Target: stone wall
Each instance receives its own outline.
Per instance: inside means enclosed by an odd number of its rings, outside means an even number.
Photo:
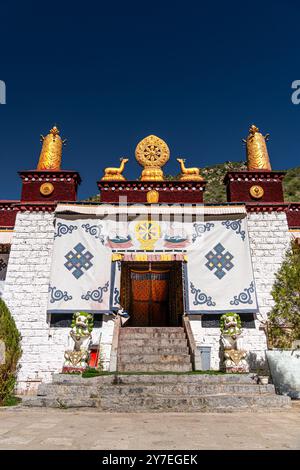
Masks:
[[[259,366],[264,366],[265,360],[265,351],[267,348],[266,336],[261,326],[261,322],[265,321],[274,303],[271,293],[276,273],[280,267],[284,257],[285,252],[289,245],[291,237],[288,228],[286,214],[283,212],[277,212],[265,213],[260,212],[256,213],[249,213],[247,217],[248,221],[249,238],[259,309],[255,323],[255,329],[244,328],[243,335],[243,348],[249,352],[250,365],[254,371]],[[207,346],[211,346],[211,369],[219,369],[220,365],[220,330],[217,328],[202,328],[201,323],[201,317],[198,315],[190,315],[191,326],[197,345]]]
[[[54,214],[25,212],[18,214],[15,227],[5,285],[4,298],[13,315],[22,337],[22,347],[23,351],[18,378],[18,393],[34,392],[41,381],[50,382],[52,373],[60,371],[63,364],[69,328],[50,327],[46,314],[54,234]],[[271,292],[275,274],[280,267],[285,251],[289,244],[291,236],[288,230],[286,215],[282,212],[248,213],[248,222],[250,243],[259,308],[255,329],[244,329],[244,347],[251,352],[253,366],[263,358],[266,347],[266,338],[263,330],[259,328],[261,320],[265,320],[273,304]],[[219,369],[220,365],[219,348],[220,332],[218,328],[202,328],[200,316],[190,316],[192,329],[197,344],[211,346],[211,365],[213,369]],[[108,370],[114,323],[111,316],[104,316],[102,327],[93,331],[94,341],[101,337],[103,367]]]
[[[29,393],[34,392],[41,381],[47,382],[51,380],[52,373],[61,371],[64,359],[64,352],[67,344],[68,328],[62,328],[50,327],[46,313],[54,234],[54,214],[25,212],[18,214],[15,227],[5,285],[4,298],[16,322],[17,327],[22,335],[22,348],[23,352],[20,362],[17,389],[18,393]],[[111,317],[104,317],[102,329],[95,329],[94,335],[99,338],[100,330],[102,334],[104,367],[108,369],[110,351],[113,329],[113,322]]]

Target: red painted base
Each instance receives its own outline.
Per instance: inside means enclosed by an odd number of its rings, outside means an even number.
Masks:
[[[14,204],[20,202],[18,201],[0,201],[0,228],[10,229],[14,228],[17,211],[15,209]]]
[[[242,171],[236,172],[229,172],[225,175],[224,182],[227,188],[227,202],[239,202],[276,203],[284,202],[283,187],[283,179],[285,175],[285,172],[267,171]],[[259,186],[263,189],[264,195],[260,198],[256,198],[250,195],[250,188],[253,186]]]
[[[159,195],[158,203],[178,204],[193,203],[203,203],[203,195],[207,181],[191,182],[193,181],[148,181],[103,181],[101,180],[97,182],[101,195],[101,202],[104,203],[147,203],[147,192],[153,190],[158,191]]]
[[[58,171],[40,171],[35,170],[31,171],[25,171],[19,172],[22,180],[22,187],[21,202],[45,202],[58,201],[62,202],[67,201],[76,201],[77,197],[77,188],[81,181],[79,173],[74,171],[68,171],[64,170]],[[52,193],[47,195],[42,194],[41,187],[45,183],[50,183],[54,189]]]

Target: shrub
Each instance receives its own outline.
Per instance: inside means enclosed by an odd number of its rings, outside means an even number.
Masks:
[[[10,313],[4,301],[0,298],[0,340],[4,341],[5,347],[5,363],[0,366],[0,405],[4,404],[12,398],[14,388],[16,380],[17,364],[22,352],[21,350],[20,343],[21,337],[16,327],[15,322]]]
[[[281,348],[290,348],[293,340],[300,339],[300,246],[293,240],[290,248],[287,252],[281,267],[276,275],[272,293],[275,303],[270,315],[268,323],[268,332],[270,344],[274,347]]]

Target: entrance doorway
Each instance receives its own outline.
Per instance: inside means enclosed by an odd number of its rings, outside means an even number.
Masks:
[[[126,262],[122,263],[121,280],[121,303],[129,313],[130,319],[124,326],[177,326],[181,325],[181,317],[183,313],[182,269],[181,268],[181,262]]]

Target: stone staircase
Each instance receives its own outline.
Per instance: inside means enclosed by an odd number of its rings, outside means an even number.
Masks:
[[[184,328],[180,327],[125,327],[120,329],[119,336],[118,350],[117,369],[120,372],[158,372],[162,371],[175,372],[187,372],[192,370],[192,366]]]
[[[91,378],[83,378],[77,375],[54,374],[52,384],[40,384],[37,397],[23,397],[23,406],[31,406],[65,408],[92,407],[100,411],[119,412],[164,412],[168,411],[181,412],[209,412],[262,411],[285,410],[291,406],[291,401],[289,397],[276,395],[273,385],[258,385],[251,374],[222,374],[218,375],[198,374],[130,374],[120,374],[119,373]]]

